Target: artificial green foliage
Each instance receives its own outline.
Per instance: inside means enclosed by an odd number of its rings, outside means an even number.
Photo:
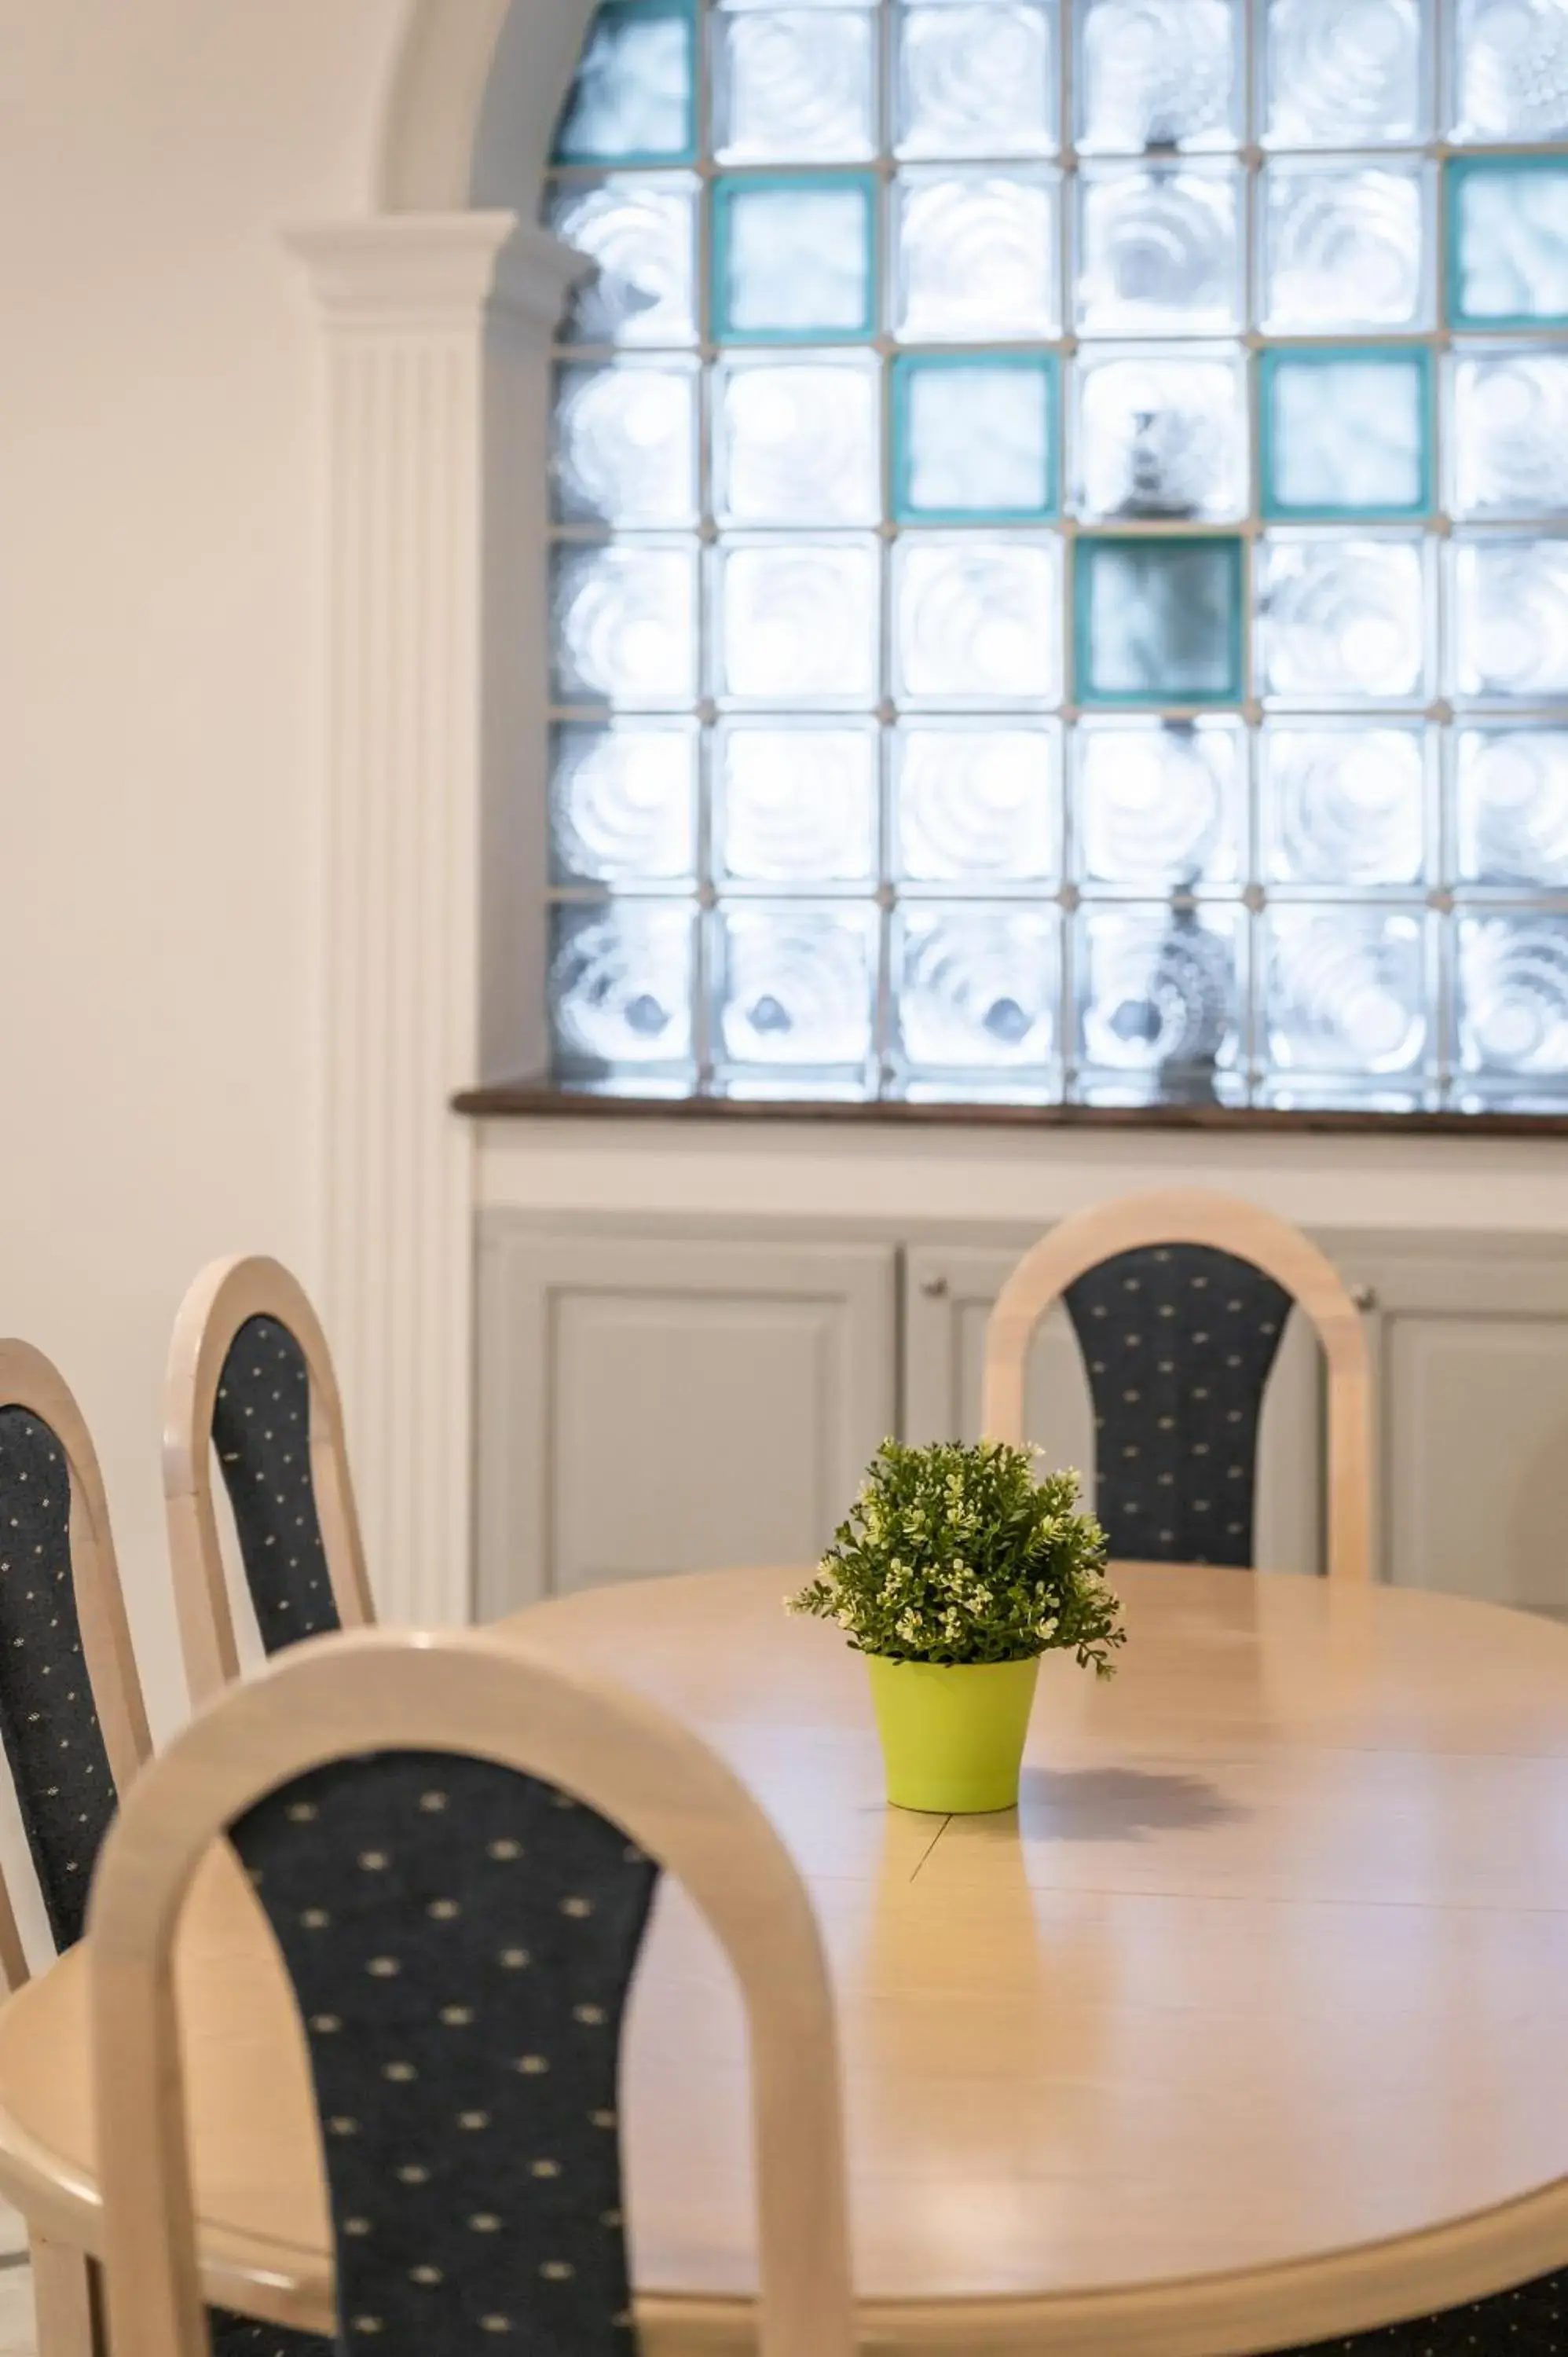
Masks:
[[[855,1650],[894,1659],[947,1665],[1004,1663],[1069,1647],[1101,1676],[1112,1674],[1111,1650],[1124,1641],[1118,1600],[1103,1581],[1106,1535],[1094,1517],[1078,1511],[1079,1476],[1069,1469],[1036,1479],[1032,1452],[998,1442],[907,1447],[887,1439],[873,1460],[865,1485],[811,1583],[789,1602],[789,1609],[835,1621]]]

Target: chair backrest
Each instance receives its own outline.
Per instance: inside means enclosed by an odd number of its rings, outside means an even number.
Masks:
[[[1254,1205],[1216,1192],[1174,1189],[1122,1199],[1061,1222],[1023,1257],[999,1295],[986,1329],[983,1427],[989,1437],[1023,1444],[1026,1356],[1038,1324],[1058,1297],[1065,1297],[1089,1372],[1099,1442],[1098,1501],[1116,1555],[1151,1559],[1251,1563],[1257,1425],[1265,1384],[1292,1302],[1307,1315],[1321,1343],[1327,1369],[1327,1568],[1332,1576],[1367,1580],[1372,1575],[1370,1371],[1360,1316],[1331,1263],[1301,1232]]]
[[[188,1292],[176,1321],[166,1376],[163,1459],[166,1517],[183,1653],[192,1701],[199,1705],[239,1675],[239,1658],[213,1499],[211,1467],[215,1453],[229,1494],[246,1584],[263,1650],[270,1655],[306,1637],[368,1624],[374,1619],[346,1451],[341,1403],[325,1336],[306,1295],[286,1269],[269,1257],[247,1256],[215,1262],[202,1271]]]
[[[151,1752],[150,1738],[121,1591],[103,1489],[92,1441],[76,1401],[51,1361],[25,1341],[0,1340],[0,1732],[50,1930],[60,1949],[81,1937],[92,1866],[117,1800]],[[9,1896],[0,1888],[0,1966],[10,1987],[27,1976]]]
[[[804,1886],[771,1824],[722,1760],[665,1713],[587,1670],[564,1670],[521,1639],[368,1630],[303,1645],[201,1715],[140,1779],[106,1841],[89,1915],[96,2089],[111,2335],[116,2357],[197,2357],[203,2350],[172,1954],[179,1910],[200,1858],[225,1831],[250,1865],[304,2014],[333,2217],[341,2347],[373,2332],[383,2357],[473,2347],[487,2330],[578,2357],[630,2350],[613,2090],[621,2003],[649,1903],[653,1861],[683,1882],[725,1949],[747,2007],[751,2055],[764,2357],[852,2357],[852,2332],[834,2016],[821,1942]]]

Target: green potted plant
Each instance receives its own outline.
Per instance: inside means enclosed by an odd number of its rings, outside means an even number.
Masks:
[[[993,1441],[908,1447],[887,1440],[874,1458],[864,1487],[809,1585],[789,1600],[789,1609],[833,1621],[866,1660],[885,1760],[888,1802],[928,1813],[982,1813],[1015,1806],[1022,1751],[1042,1652],[1067,1648],[1101,1676],[1112,1674],[1112,1650],[1124,1641],[1118,1600],[1104,1581],[1106,1535],[1093,1516],[1078,1511],[1079,1476],[1064,1470],[1036,1479],[1032,1451]]]

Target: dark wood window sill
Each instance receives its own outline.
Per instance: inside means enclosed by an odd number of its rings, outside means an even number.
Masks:
[[[451,1099],[454,1111],[480,1119],[551,1118],[800,1123],[1020,1129],[1263,1132],[1398,1136],[1561,1137],[1568,1135],[1568,1114],[1481,1112],[1248,1108],[1206,1103],[1121,1107],[993,1102],[909,1102],[900,1099],[791,1100],[703,1094],[638,1097],[527,1079],[467,1089]]]

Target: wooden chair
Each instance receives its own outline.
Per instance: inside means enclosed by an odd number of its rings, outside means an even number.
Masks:
[[[1333,1577],[1362,1580],[1371,1577],[1370,1381],[1361,1316],[1330,1262],[1302,1232],[1258,1207],[1218,1193],[1175,1189],[1126,1198],[1064,1220],[1025,1255],[999,1294],[986,1329],[982,1427],[991,1437],[1022,1445],[1026,1359],[1036,1327],[1059,1297],[1065,1300],[1089,1372],[1098,1441],[1097,1507],[1116,1555],[1133,1558],[1251,1565],[1257,1431],[1264,1388],[1293,1302],[1306,1313],[1321,1342],[1327,1367],[1327,1568]]]
[[[213,1840],[227,1833],[273,1925],[306,2029],[334,2230],[339,2347],[374,2345],[381,2357],[496,2345],[570,2349],[574,2357],[630,2357],[631,2338],[616,2112],[621,2013],[660,1866],[683,1881],[725,1949],[746,2000],[750,2033],[764,2357],[853,2357],[835,2024],[822,1944],[803,1884],[768,1819],[716,1755],[652,1705],[585,1670],[560,1668],[519,1638],[363,1631],[304,1645],[206,1711],[145,1773],[107,1840],[91,1901],[90,1958],[108,2304],[115,2357],[199,2357],[203,2345],[173,1962],[176,1923],[194,1871]]]
[[[150,1738],[129,1636],[102,1484],[91,1438],[73,1395],[49,1360],[25,1341],[0,1340],[0,1717],[18,1809],[52,1936],[62,1950],[81,1937],[92,1866],[117,1800],[150,1754]],[[92,2272],[84,2254],[33,2233],[30,2244],[40,2357],[90,2357],[93,2348]],[[8,1994],[29,1977],[10,1896],[0,1878],[0,1970]]]
[[[18,1805],[51,1932],[60,1950],[81,1938],[92,1867],[118,1803],[151,1756],[150,1736],[129,1636],[102,1483],[91,1436],[72,1394],[48,1359],[25,1342],[0,1340],[0,1716]],[[82,2253],[35,2233],[30,2238],[39,2357],[91,2357],[101,2345],[93,2266]],[[215,2310],[210,2319],[217,2347],[235,2357],[331,2357],[317,2337],[259,2328],[251,2319]],[[0,1878],[0,1964],[8,1992],[29,1975],[9,1897]]]
[[[239,1659],[212,1494],[211,1465],[216,1453],[231,1503],[244,1575],[263,1649],[269,1655],[306,1637],[374,1620],[348,1461],[340,1399],[325,1336],[305,1291],[280,1264],[265,1257],[240,1257],[210,1263],[191,1285],[176,1320],[166,1376],[163,1462],[166,1517],[182,1647],[192,1701],[200,1705],[239,1676]]]

